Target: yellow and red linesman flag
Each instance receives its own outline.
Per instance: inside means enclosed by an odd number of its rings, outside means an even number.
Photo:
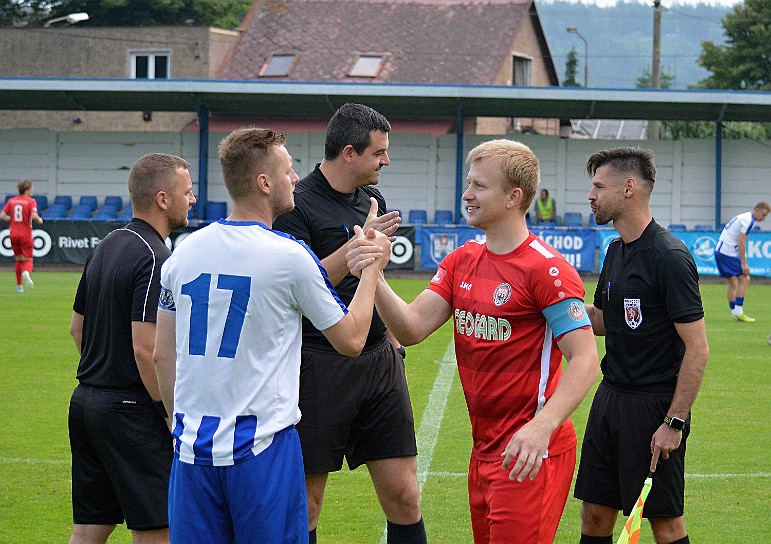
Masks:
[[[651,471],[645,481],[641,493],[618,539],[616,544],[638,544],[641,528],[644,503],[651,489],[653,473]]]

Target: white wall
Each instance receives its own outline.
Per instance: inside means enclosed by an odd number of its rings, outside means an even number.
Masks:
[[[199,140],[196,132],[171,133],[53,132],[41,129],[15,129],[0,132],[0,194],[16,194],[16,183],[26,176],[33,180],[37,194],[47,194],[51,200],[57,194],[109,196],[120,195],[128,199],[126,184],[129,169],[137,158],[148,152],[164,152],[180,155],[191,163],[191,175],[197,192]],[[657,179],[652,199],[652,211],[659,224],[682,223],[690,226],[714,223],[715,164],[714,140],[657,141],[619,141],[577,140],[535,135],[523,135],[516,138],[531,147],[541,161],[542,177],[541,186],[547,188],[557,201],[558,212],[579,211],[586,217],[589,211],[586,197],[591,183],[584,169],[587,157],[598,149],[627,145],[650,147],[656,155]],[[401,209],[405,217],[410,209],[425,208],[431,220],[435,209],[454,209],[455,189],[455,135],[394,134],[390,136],[391,165],[384,169],[379,186],[392,209]],[[771,143],[742,140],[723,140],[722,222],[749,209],[759,200],[771,198]],[[287,146],[295,161],[295,169],[301,177],[310,172],[323,156],[324,133],[288,134]],[[220,172],[216,148],[226,133],[211,133],[209,140],[209,200],[229,200]],[[464,139],[465,152],[492,136],[466,135]]]

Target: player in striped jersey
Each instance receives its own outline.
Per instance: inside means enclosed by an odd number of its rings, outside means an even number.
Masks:
[[[298,406],[301,332],[301,315],[307,316],[340,353],[357,356],[364,345],[371,320],[378,272],[389,260],[389,243],[384,234],[377,236],[376,264],[364,270],[357,294],[346,309],[333,290],[320,263],[305,245],[271,228],[275,217],[294,208],[293,189],[298,180],[283,136],[268,129],[237,129],[219,144],[224,181],[234,204],[229,217],[191,234],[174,252],[162,269],[155,359],[164,402],[174,419],[175,457],[172,467],[169,498],[170,541],[184,544],[234,542],[308,543],[308,521],[303,462],[295,425],[301,416]]]
[[[462,196],[468,207],[468,224],[485,230],[486,242],[471,241],[446,256],[427,289],[408,305],[394,293],[381,275],[376,296],[377,310],[389,328],[404,345],[416,344],[454,316],[456,358],[472,426],[473,443],[468,481],[474,543],[540,544],[552,543],[569,491],[576,460],[576,436],[569,417],[593,384],[598,372],[597,349],[584,308],[582,283],[575,269],[556,251],[528,231],[524,217],[534,197],[539,178],[539,162],[527,146],[508,140],[495,140],[481,144],[469,153],[468,187]],[[348,262],[353,271],[370,262],[361,254]],[[562,374],[562,355],[568,360],[567,370]]]

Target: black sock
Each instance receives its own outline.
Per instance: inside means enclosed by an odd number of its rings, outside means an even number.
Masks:
[[[687,534],[686,536],[671,543],[669,544],[690,544],[689,536]]]
[[[580,544],[613,544],[613,535],[605,536],[589,536],[582,533],[581,535]]]
[[[400,525],[387,521],[387,544],[427,544],[427,538],[422,517],[418,522],[408,525]]]
[[[315,530],[309,531],[309,544],[317,544],[316,528]]]

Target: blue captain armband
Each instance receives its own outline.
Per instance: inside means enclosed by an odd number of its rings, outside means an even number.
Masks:
[[[555,338],[576,329],[587,326],[591,326],[583,301],[577,298],[568,298],[541,310],[553,332]]]

